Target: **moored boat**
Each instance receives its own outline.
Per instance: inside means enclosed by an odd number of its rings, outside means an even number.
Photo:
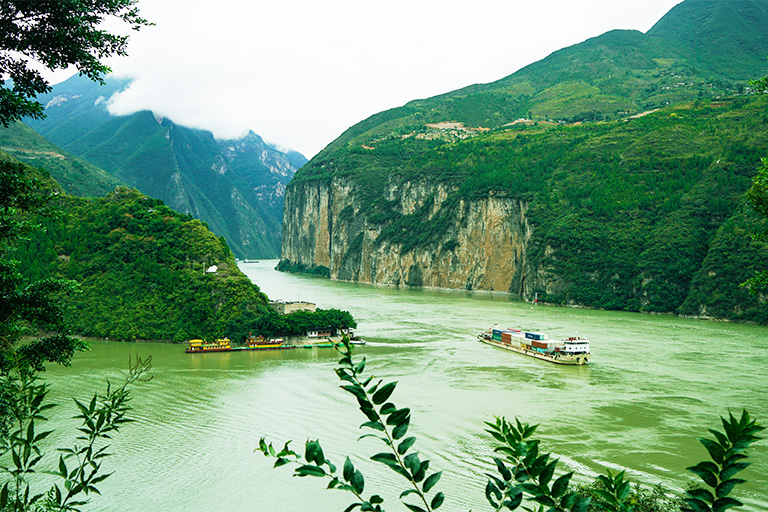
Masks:
[[[272,338],[266,339],[262,336],[257,336],[249,335],[246,339],[246,345],[243,347],[237,347],[238,350],[269,350],[292,349],[297,347],[294,345],[284,344],[283,338]]]
[[[218,339],[214,342],[206,342],[201,339],[190,339],[188,342],[188,348],[184,351],[188,353],[207,352],[224,352],[233,350],[230,344],[230,341],[227,337],[222,339]]]
[[[496,326],[479,334],[478,339],[485,343],[536,358],[558,364],[569,365],[582,365],[587,363],[591,355],[590,350],[590,343],[588,339],[575,336],[557,340],[550,340],[545,333],[523,331],[519,329],[501,329]]]

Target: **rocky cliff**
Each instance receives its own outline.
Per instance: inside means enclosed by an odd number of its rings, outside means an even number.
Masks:
[[[431,184],[427,182],[391,181],[387,184],[386,199],[403,217],[412,216],[427,208],[427,220],[447,219],[441,231],[426,245],[413,246],[382,233],[387,227],[366,215],[353,181],[335,178],[330,183],[316,182],[289,189],[286,199],[283,234],[283,265],[291,264],[300,268],[326,267],[325,273],[333,279],[387,285],[505,292],[523,296],[532,295],[534,288],[547,287],[545,274],[530,264],[528,258],[532,228],[527,217],[527,203],[518,199],[491,196],[475,200],[447,201],[453,191],[443,184]],[[417,235],[403,231],[402,236]]]
[[[744,194],[767,148],[763,120],[766,97],[746,97],[679,105],[610,123],[561,125],[519,124],[465,138],[396,135],[320,153],[296,175],[286,189],[280,270],[318,273],[334,279],[384,285],[503,292],[528,300],[539,299],[549,303],[768,322],[764,298],[754,297],[738,286],[761,268],[768,242],[749,237],[766,227],[744,202]]]

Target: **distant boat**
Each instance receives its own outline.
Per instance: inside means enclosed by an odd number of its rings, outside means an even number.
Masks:
[[[244,263],[259,263],[259,260],[255,259],[242,259],[244,260],[240,260]]]
[[[479,340],[488,344],[525,355],[558,364],[569,365],[582,365],[587,363],[591,355],[590,350],[590,340],[579,337],[570,337],[560,340],[550,340],[546,334],[538,332],[525,332],[518,329],[499,329],[497,325],[477,335]]]
[[[225,352],[263,350],[283,350],[299,348],[328,348],[333,347],[342,340],[339,338],[316,338],[317,341],[311,341],[307,343],[295,345],[285,343],[283,338],[271,338],[267,339],[262,336],[257,336],[249,335],[244,346],[231,346],[229,338],[218,339],[214,342],[206,342],[201,339],[189,339],[185,353]],[[356,345],[364,345],[365,341],[358,339],[349,343]]]

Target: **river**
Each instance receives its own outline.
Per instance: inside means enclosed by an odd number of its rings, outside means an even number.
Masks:
[[[542,448],[560,458],[563,469],[585,474],[625,468],[631,480],[681,489],[694,477],[684,469],[707,457],[697,438],[720,426],[718,416],[747,409],[764,424],[768,423],[768,328],[655,315],[537,306],[496,295],[384,288],[274,272],[275,261],[241,264],[241,268],[272,299],[303,300],[350,311],[359,322],[358,333],[369,342],[356,353],[367,358],[366,372],[400,382],[391,400],[413,410],[411,432],[418,437],[415,448],[444,474],[436,489],[446,492],[445,510],[486,510],[483,473],[491,469],[491,443],[482,423],[498,415],[538,424]],[[59,427],[53,442],[64,443],[63,428],[72,424],[71,396],[87,398],[88,390],[99,390],[107,377],[116,380],[131,356],[153,356],[155,379],[134,389],[133,416],[137,420],[116,434],[105,466],[116,473],[98,486],[104,496],[94,496],[88,511],[342,511],[353,501],[344,492],[324,490],[325,480],[292,478],[290,467],[271,469],[271,461],[255,451],[262,435],[279,445],[290,438],[301,452],[306,438],[319,439],[330,459],[341,465],[347,453],[366,476],[366,494],[380,493],[386,510],[405,510],[396,499],[405,486],[393,471],[367,459],[384,448],[371,439],[357,440],[363,418],[352,396],[340,389],[333,369],[339,356],[331,349],[200,354],[185,354],[181,345],[94,341],[90,352],[77,354],[71,368],[50,368],[47,374],[53,397],[60,405],[49,423]],[[593,356],[589,366],[573,367],[555,365],[479,343],[475,334],[493,324],[547,332],[552,338],[576,334],[590,338]],[[750,481],[736,492],[752,510],[768,510],[768,440],[751,449],[752,466],[741,474]]]

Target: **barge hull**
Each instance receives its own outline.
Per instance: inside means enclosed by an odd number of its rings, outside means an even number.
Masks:
[[[528,350],[504,343],[491,339],[487,339],[479,335],[478,338],[481,342],[525,355],[557,364],[568,365],[585,365],[588,361],[591,354],[570,355],[566,356],[562,355],[558,357],[543,354],[532,350]]]

